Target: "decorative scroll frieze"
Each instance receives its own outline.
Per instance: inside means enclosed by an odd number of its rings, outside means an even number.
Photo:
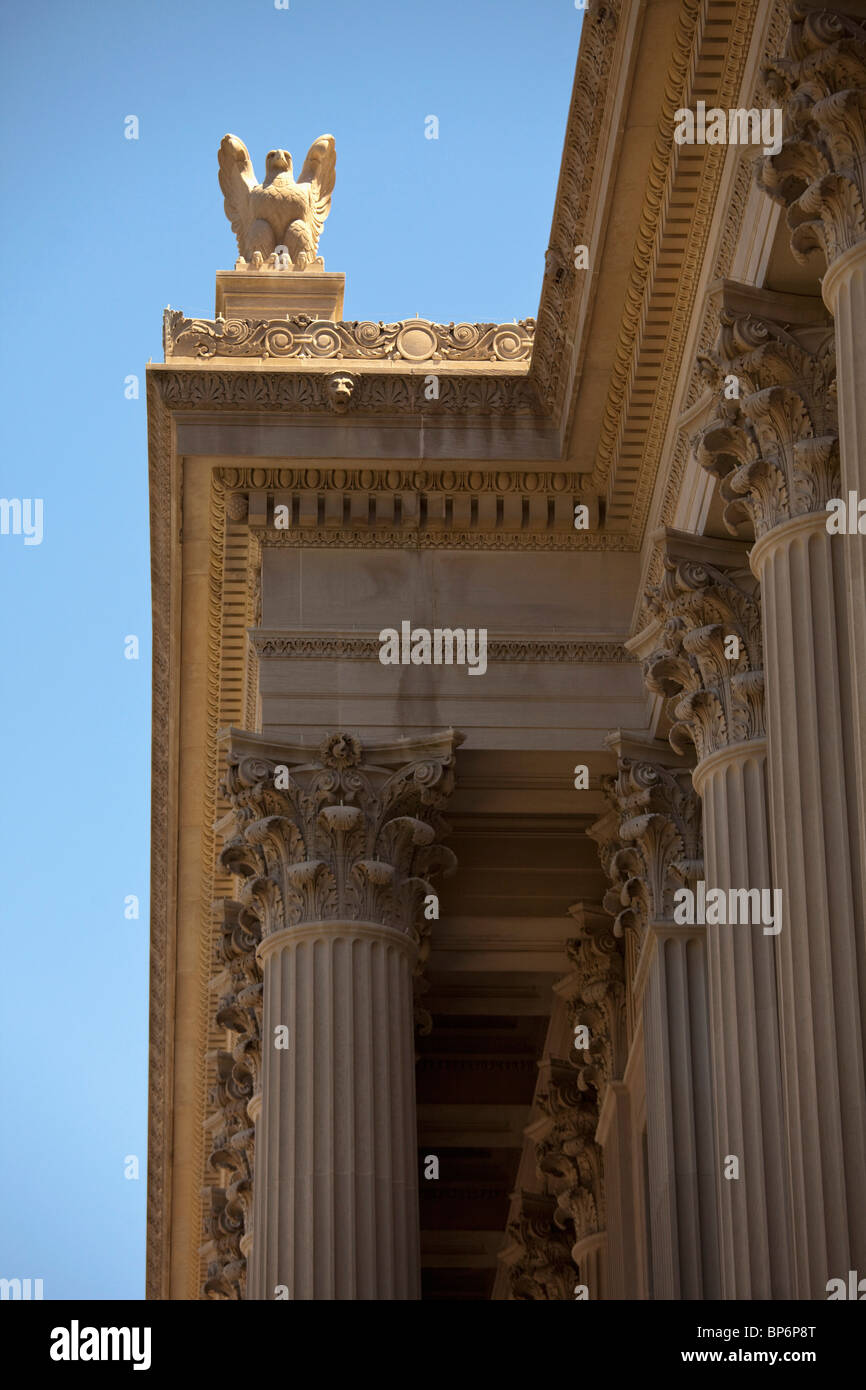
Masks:
[[[567,1301],[573,1299],[577,1271],[572,1261],[568,1237],[556,1222],[557,1204],[553,1197],[523,1191],[520,1195],[518,1211],[506,1229],[511,1242],[501,1256],[508,1269],[512,1299],[519,1301]]]
[[[790,5],[791,22],[784,53],[767,63],[764,76],[770,96],[783,104],[787,134],[780,153],[763,158],[756,167],[757,184],[786,208],[792,251],[797,261],[806,262],[811,251],[820,250],[829,264],[866,236],[866,17],[860,4],[831,4],[825,8],[800,0]]]
[[[330,734],[316,750],[298,745],[270,743],[254,736],[232,734],[224,791],[232,809],[221,827],[226,837],[220,863],[242,881],[239,898],[249,916],[260,923],[263,937],[303,923],[366,921],[393,927],[416,940],[422,965],[429,947],[429,924],[420,911],[426,896],[434,892],[429,877],[456,868],[455,855],[437,841],[448,830],[439,813],[454,786],[454,753],[463,736],[450,731],[427,739],[407,739],[392,747],[364,749],[351,733]]]
[[[588,834],[598,843],[601,862],[612,885],[605,895],[603,906],[614,918],[613,935],[620,939],[630,928],[640,937],[649,922],[673,921],[674,892],[700,878],[702,863],[700,803],[688,770],[671,768],[649,761],[621,757],[617,775],[603,779],[603,790],[612,810],[589,828]]]
[[[713,352],[702,357],[702,370],[717,392],[720,412],[696,440],[698,460],[703,468],[720,479],[720,492],[726,504],[724,519],[732,534],[743,520],[751,520],[757,538],[792,517],[825,510],[828,498],[839,495],[841,485],[837,430],[835,345],[832,325],[797,330],[754,314],[722,310],[718,337]],[[739,395],[729,398],[731,382],[735,382]]]
[[[674,722],[669,735],[672,748],[684,755],[694,743],[698,761],[728,745],[764,736],[764,684],[760,602],[756,582],[746,573],[727,571],[691,560],[665,558],[662,584],[648,595],[648,607],[664,625],[655,651],[643,662],[644,676],[648,689],[668,697]]]
[[[218,357],[389,360],[414,364],[446,362],[504,362],[529,361],[534,340],[535,320],[527,319],[509,324],[485,323],[438,324],[418,319],[385,324],[364,321],[340,322],[316,319],[307,314],[265,320],[224,318],[212,320],[186,318],[181,311],[167,309],[164,314],[164,347],[166,360],[176,357],[207,359]]]
[[[255,1147],[255,1130],[248,1106],[261,1088],[262,975],[255,951],[260,939],[260,924],[236,901],[218,903],[222,916],[217,952],[221,969],[211,982],[218,999],[215,1021],[234,1035],[232,1050],[221,1050],[216,1056],[216,1080],[210,1096],[215,1109],[207,1125],[211,1135],[210,1168],[228,1177],[227,1186],[208,1189],[204,1216],[208,1267],[204,1296],[216,1299],[243,1299],[246,1285],[246,1251],[243,1240],[252,1233],[252,1189]]]

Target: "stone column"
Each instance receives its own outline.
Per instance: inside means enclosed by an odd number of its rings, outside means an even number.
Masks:
[[[784,105],[787,134],[780,154],[761,160],[757,175],[759,185],[786,208],[793,256],[802,264],[814,266],[816,275],[826,268],[821,287],[824,301],[835,319],[840,477],[839,491],[827,495],[844,499],[848,513],[866,500],[866,5],[860,0],[825,5],[793,5],[784,55],[770,62],[765,75],[771,94]],[[838,534],[833,543],[844,563],[844,597],[840,612],[846,615],[851,652],[849,681],[853,710],[853,747],[856,760],[860,867],[866,895],[866,579],[866,508],[854,518],[854,535]]]
[[[453,786],[454,751],[461,737],[451,732],[363,750],[352,734],[331,734],[317,750],[232,732],[225,787],[231,804],[222,863],[242,880],[239,900],[261,924],[260,958],[263,974],[262,1100],[257,1133],[249,1298],[408,1300],[420,1297],[420,1275],[413,1025],[413,978],[425,953],[423,908],[434,872],[454,867],[453,855],[436,842],[444,827],[438,814]]]
[[[618,754],[618,774],[603,784],[612,812],[590,829],[613,887],[605,897],[605,908],[616,914],[615,935],[634,934],[638,944],[638,962],[634,985],[635,1006],[642,1019],[645,1052],[651,1294],[656,1299],[706,1299],[720,1296],[716,1199],[716,1159],[710,1061],[705,930],[701,927],[678,927],[673,922],[674,890],[695,880],[701,865],[699,804],[686,769],[664,765],[673,760],[662,744],[623,738],[609,742]]]
[[[644,664],[649,688],[671,697],[675,719],[669,741],[680,751],[693,743],[699,759],[691,778],[703,804],[705,887],[725,893],[726,911],[721,921],[707,926],[709,997],[717,1139],[717,1176],[720,1223],[722,1297],[730,1299],[782,1299],[791,1297],[791,1221],[781,1067],[774,935],[765,933],[760,898],[746,896],[772,888],[767,805],[761,616],[754,579],[745,566],[744,548],[667,532],[665,538],[665,578],[648,603],[665,625],[658,649]],[[742,901],[745,920],[730,921],[726,907]],[[710,560],[734,562],[724,568]]]
[[[733,286],[728,292],[714,361],[718,372],[736,375],[741,393],[703,433],[700,461],[720,478],[730,524],[749,517],[758,538],[750,555],[751,569],[761,582],[773,881],[782,892],[783,924],[777,939],[781,1048],[793,1206],[794,1297],[825,1297],[827,1279],[866,1265],[866,958],[855,768],[856,757],[844,557],[826,526],[826,500],[840,494],[834,403],[834,342],[828,326],[797,323],[787,304],[773,318],[774,296]]]

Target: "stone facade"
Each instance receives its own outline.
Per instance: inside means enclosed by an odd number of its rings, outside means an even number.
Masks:
[[[866,588],[866,8],[859,0],[603,1],[586,11],[537,318],[497,324],[362,323],[343,320],[344,275],[326,271],[317,249],[335,184],[334,138],[316,141],[296,184],[287,151],[271,150],[262,186],[236,137],[223,140],[220,179],[241,259],[218,276],[214,319],[165,314],[165,362],[148,368],[154,615],[153,869],[148,1280],[152,1299],[815,1299],[866,1262]],[[680,117],[701,103],[724,114],[779,114],[778,145],[679,138]]]

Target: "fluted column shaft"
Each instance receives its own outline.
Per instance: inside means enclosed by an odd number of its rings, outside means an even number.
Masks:
[[[651,1244],[652,1296],[656,1299],[703,1299],[719,1297],[714,1134],[711,1094],[705,929],[659,922],[648,925],[638,970],[638,988],[643,984],[643,1021],[646,1064],[647,1152]]]
[[[834,317],[836,345],[838,414],[842,498],[848,508],[852,493],[856,503],[866,500],[866,240],[861,241],[833,261],[822,282],[823,300]],[[859,842],[858,850],[862,892],[866,896],[866,679],[862,678],[866,668],[866,534],[836,535],[832,541],[845,558],[845,602],[851,658],[851,695],[858,812]],[[861,522],[866,532],[866,514],[859,514],[853,523]]]
[[[603,1150],[607,1220],[605,1297],[609,1299],[635,1299],[638,1295],[635,1196],[635,1177],[633,1165],[633,1149],[634,1141],[629,1088],[621,1081],[613,1081],[609,1085],[600,1116],[597,1138]]]
[[[578,1241],[572,1248],[572,1257],[579,1271],[579,1281],[586,1286],[590,1301],[603,1300],[607,1298],[607,1233],[601,1232]]]
[[[371,923],[326,922],[303,925],[269,937],[260,949],[264,979],[263,1101],[257,1146],[251,1298],[270,1300],[283,1285],[292,1299],[417,1299],[420,1295],[420,1271],[414,1068],[412,973],[418,949],[403,933]],[[275,1028],[288,1027],[288,1048],[274,1047]]]
[[[851,768],[846,769],[846,748],[850,748],[850,721],[845,719],[847,647],[842,552],[826,530],[824,514],[798,517],[764,534],[751,553],[752,570],[762,580],[773,879],[783,894],[783,928],[777,939],[783,1068],[793,1194],[795,1297],[826,1297],[826,1280],[866,1266],[866,1086],[864,1082],[864,1016],[863,925],[849,839]]]
[[[707,925],[709,1003],[715,1118],[718,1149],[717,1175],[720,1228],[722,1297],[728,1299],[783,1299],[792,1297],[790,1204],[788,1190],[774,937],[756,923]],[[766,741],[754,739],[721,749],[700,761],[692,778],[703,802],[704,862],[708,889],[770,889],[771,881],[766,779]],[[724,1176],[728,1156],[738,1159],[739,1177]]]

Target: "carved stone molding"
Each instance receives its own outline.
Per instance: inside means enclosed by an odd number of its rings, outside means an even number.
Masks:
[[[631,663],[634,659],[621,643],[615,640],[588,639],[535,641],[516,639],[487,639],[487,662],[503,662],[577,664],[597,663],[614,664]],[[378,660],[381,647],[378,637],[320,636],[297,632],[288,633],[266,629],[252,632],[250,638],[259,659],[273,658],[339,660]]]
[[[529,361],[534,340],[535,320],[528,319],[510,324],[484,323],[437,324],[418,319],[385,324],[381,322],[338,322],[316,319],[307,314],[263,320],[218,317],[215,321],[186,318],[181,311],[167,309],[164,314],[163,339],[166,360],[176,357],[207,359],[222,357],[393,360],[414,364],[446,362],[504,362]]]
[[[793,256],[803,264],[814,249],[823,252],[828,265],[866,236],[866,16],[861,3],[819,5],[810,0],[794,0],[790,7],[791,22],[783,54],[766,64],[765,81],[772,98],[783,103],[787,133],[780,153],[764,157],[756,167],[757,184],[786,209]]]
[[[432,469],[311,467],[307,468],[224,468],[217,471],[229,492],[226,509],[233,521],[247,521],[259,544],[267,546],[307,547],[321,545],[457,549],[626,549],[628,538],[605,533],[599,526],[598,499],[582,491],[580,476],[574,472],[535,470]],[[575,507],[586,506],[588,526],[575,528]],[[276,526],[277,504],[287,509]]]
[[[668,697],[673,723],[669,736],[672,748],[684,755],[694,743],[698,762],[719,749],[764,735],[764,683],[760,601],[757,584],[747,572],[728,571],[690,559],[673,559],[666,555],[662,583],[648,595],[647,605],[663,626],[656,650],[643,662],[644,676],[648,689]],[[737,638],[737,655],[725,655],[730,638]]]
[[[412,938],[420,949],[419,968],[427,957],[429,924],[420,912],[425,897],[434,891],[428,879],[439,872],[452,873],[457,864],[452,852],[437,842],[448,829],[439,813],[454,786],[454,753],[463,736],[452,731],[364,750],[352,733],[330,734],[318,748],[278,743],[232,731],[224,789],[231,808],[221,827],[226,840],[220,863],[242,881],[239,897],[247,918],[260,922],[263,941],[278,931],[308,923],[360,921],[393,927]]]
[[[375,494],[424,493],[469,494],[476,497],[483,493],[563,496],[569,498],[580,493],[581,475],[573,471],[536,469],[508,471],[501,469],[460,467],[452,468],[370,466],[358,468],[322,466],[276,467],[264,466],[222,467],[215,473],[228,490],[286,492],[330,492]],[[241,498],[243,504],[238,516],[246,516],[246,498]]]
[[[586,242],[589,235],[589,215],[596,170],[595,153],[599,146],[604,117],[607,86],[620,22],[621,0],[608,0],[586,12],[582,28],[579,56],[568,121],[559,182],[538,315],[538,330],[531,371],[539,384],[539,392],[549,410],[554,410],[562,399],[567,385],[567,335],[587,279],[574,270],[574,246]]]
[[[714,351],[701,359],[704,373],[717,392],[719,414],[702,431],[695,444],[700,465],[720,480],[720,492],[726,504],[725,523],[733,534],[744,519],[751,520],[757,538],[794,517],[825,510],[828,498],[839,495],[841,484],[837,429],[835,341],[832,326],[788,327],[758,315],[725,308],[721,311],[719,332]],[[726,399],[725,382],[736,379],[740,396]]]
[[[673,920],[673,893],[699,879],[702,869],[702,851],[700,801],[688,770],[666,767],[660,763],[620,757],[616,776],[605,778],[601,784],[612,810],[588,829],[588,834],[598,843],[601,862],[612,885],[604,897],[604,909],[615,918],[613,934],[618,939],[631,929],[640,940],[648,923]]]
[[[599,1112],[596,1088],[587,1088],[579,1072],[567,1062],[550,1059],[547,1082],[537,1099],[538,1108],[549,1121],[547,1131],[535,1146],[538,1174],[553,1186],[556,1204],[554,1223],[560,1228],[573,1227],[575,1246],[588,1237],[602,1233],[605,1228],[605,1209],[603,1179],[603,1151],[595,1139]]]
[[[426,400],[423,375],[363,373],[355,377],[348,413],[385,414],[423,413],[431,416],[456,414],[533,416],[544,422],[532,383],[527,375],[441,375],[439,382],[439,397]],[[246,408],[251,410],[334,413],[334,401],[327,372],[303,372],[220,370],[210,367],[202,369],[184,368],[154,374],[165,405],[173,409]]]
[[[523,1191],[521,1195],[517,1214],[507,1227],[511,1243],[501,1257],[508,1268],[512,1299],[519,1301],[568,1301],[573,1299],[577,1273],[571,1258],[568,1238],[556,1221],[557,1207],[554,1197]]]

